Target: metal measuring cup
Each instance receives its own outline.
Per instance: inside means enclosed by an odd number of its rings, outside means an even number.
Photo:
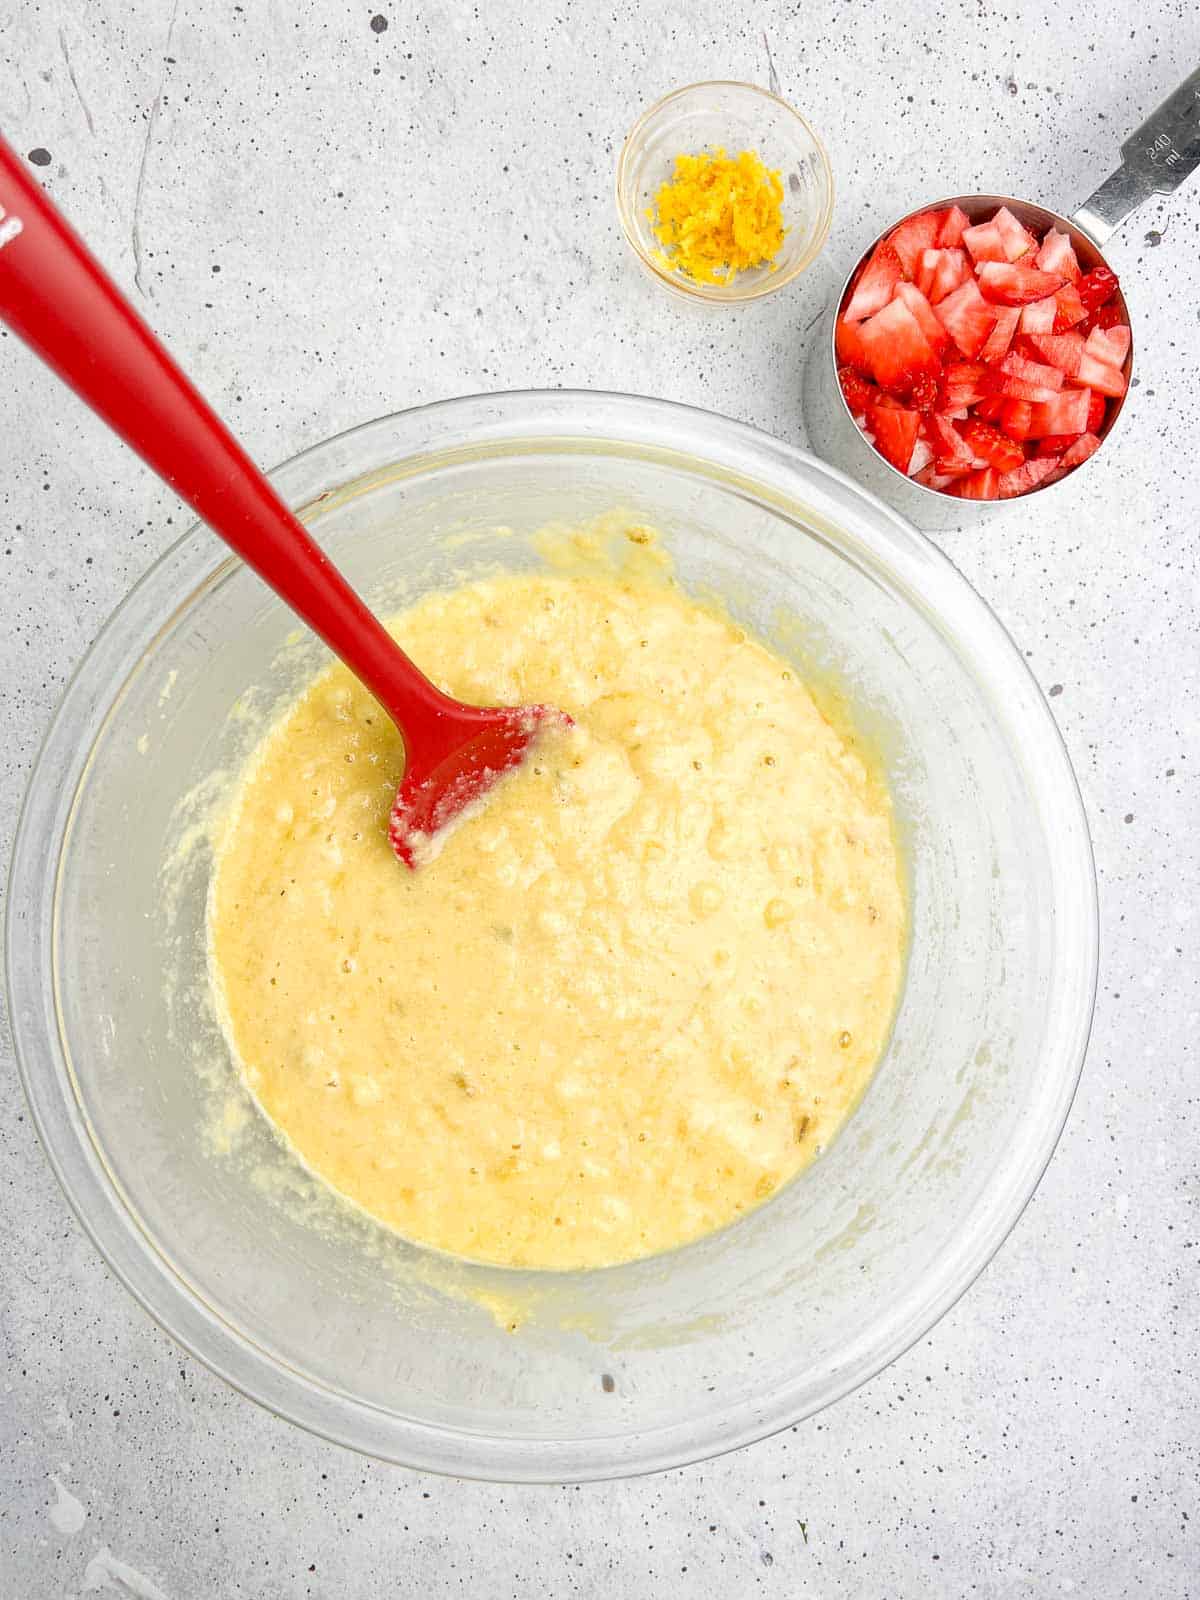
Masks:
[[[1122,163],[1069,218],[1048,208],[1006,195],[957,195],[920,206],[893,221],[856,260],[824,315],[805,366],[804,416],[813,451],[874,492],[923,528],[934,530],[957,527],[1028,498],[970,502],[915,482],[886,461],[866,439],[854,421],[839,384],[834,339],[836,318],[854,276],[879,242],[910,216],[958,204],[975,224],[1004,204],[1025,226],[1039,233],[1052,226],[1068,234],[1083,272],[1108,264],[1100,248],[1133,211],[1153,194],[1172,194],[1200,164],[1200,70],[1195,70],[1121,146]],[[1116,426],[1131,391],[1109,406],[1100,438],[1104,446]],[[1071,480],[1073,473],[1028,492],[1041,496]],[[1116,299],[1125,323],[1130,321],[1124,295],[1119,290]],[[1131,373],[1135,347],[1132,343],[1124,368],[1127,381]],[[1103,452],[1099,451],[1073,471],[1083,470]]]

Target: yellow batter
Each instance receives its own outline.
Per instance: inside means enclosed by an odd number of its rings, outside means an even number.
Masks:
[[[262,744],[225,828],[210,911],[212,958],[234,1046],[259,1103],[311,1168],[352,1201],[410,1238],[465,1256],[521,1266],[593,1268],[687,1242],[753,1208],[810,1161],[853,1109],[885,1044],[901,980],[905,909],[887,791],[782,660],[676,590],[602,577],[510,576],[427,598],[392,624],[403,645],[451,694],[480,703],[552,703],[572,713],[575,731],[552,734],[418,872],[400,867],[386,843],[387,816],[404,760],[399,736],[377,705],[340,665],[323,674]]]

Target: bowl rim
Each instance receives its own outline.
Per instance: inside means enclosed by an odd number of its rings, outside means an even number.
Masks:
[[[684,299],[715,306],[736,306],[762,300],[793,281],[810,266],[823,249],[831,229],[835,196],[835,180],[825,145],[805,116],[775,91],[741,79],[707,79],[683,85],[658,98],[638,116],[625,137],[615,166],[614,189],[616,208],[623,235],[642,267],[659,283]],[[650,123],[672,102],[696,90],[734,89],[747,91],[782,108],[806,133],[819,157],[825,186],[823,209],[807,251],[785,271],[771,275],[753,287],[739,289],[735,281],[727,286],[692,283],[677,272],[665,270],[642,245],[625,198],[625,180],[634,152]]]
[[[1076,220],[1038,202],[998,194],[964,193],[924,203],[895,218],[856,256],[829,305],[832,309],[826,350],[834,373],[836,396],[842,419],[862,439],[862,443],[895,481],[944,506],[958,505],[976,512],[1012,506],[1014,499],[1027,500],[1060,487],[1072,479],[1080,467],[1086,467],[1100,452],[1121,423],[1132,388],[1134,347],[1133,322],[1125,294],[1119,283],[1116,293],[1130,331],[1130,345],[1122,370],[1127,380],[1127,388],[1106,421],[1097,450],[1082,463],[1051,482],[1042,483],[1016,497],[966,501],[944,490],[925,485],[895,467],[860,431],[837,379],[839,365],[836,347],[837,322],[854,277],[880,243],[904,223],[924,213],[959,206],[969,213],[1005,206],[1042,213],[1051,226],[1066,232],[1074,243],[1081,238],[1103,266],[1109,265],[1104,250]]]
[[[865,1341],[823,1373],[794,1379],[759,1398],[647,1429],[579,1439],[496,1434],[445,1427],[382,1409],[320,1385],[269,1355],[200,1297],[126,1208],[72,1092],[52,985],[53,920],[63,844],[99,731],[120,704],[130,672],[152,652],[164,627],[235,564],[196,522],[157,559],[113,612],[69,679],[32,768],[13,844],[6,918],[6,978],[17,1066],[37,1134],[72,1210],[112,1271],[164,1331],[237,1390],[289,1421],[340,1445],[415,1469],[490,1480],[540,1482],[588,1481],[653,1472],[722,1454],[806,1419],[877,1374],[927,1333],[982,1272],[1025,1209],[1059,1140],[1079,1081],[1094,1010],[1098,963],[1097,882],[1083,802],[1061,734],[1030,668],[996,616],[936,545],[878,498],[818,459],[747,424],[679,403],[605,391],[528,390],[444,400],[367,422],[308,448],[272,471],[282,493],[303,508],[323,499],[321,468],[353,439],[406,444],[373,470],[424,461],[459,421],[455,452],[505,444],[524,451],[555,442],[579,448],[615,447],[695,467],[756,492],[777,509],[791,505],[860,548],[886,560],[898,585],[944,623],[948,604],[959,608],[953,635],[1000,715],[1021,732],[1031,783],[1055,826],[1060,951],[1051,988],[1059,1024],[1035,1137],[997,1171],[987,1223],[949,1248],[890,1317],[885,1337]],[[858,513],[857,529],[832,519]]]

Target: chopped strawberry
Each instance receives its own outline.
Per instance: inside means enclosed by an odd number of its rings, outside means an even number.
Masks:
[[[876,447],[885,460],[902,472],[907,473],[917,439],[920,418],[917,412],[874,405],[867,412],[868,424],[874,434]]]
[[[992,224],[999,231],[1004,251],[1004,259],[1012,263],[1028,255],[1031,264],[1038,245],[1038,239],[1023,226],[1007,207],[1001,206],[992,217]]]
[[[1055,313],[1052,332],[1063,333],[1085,319],[1086,311],[1076,286],[1072,284],[1066,284],[1056,294],[1054,298]]]
[[[902,267],[899,256],[889,241],[884,239],[875,249],[853,288],[851,296],[842,314],[847,321],[861,321],[882,309],[891,299],[896,285],[902,277]]]
[[[971,406],[985,396],[984,379],[988,369],[978,363],[960,362],[947,364],[942,374],[940,408],[944,413]]]
[[[1040,333],[1028,335],[1028,341],[1038,357],[1067,377],[1073,377],[1078,373],[1080,360],[1084,347],[1083,337],[1075,331],[1063,334],[1052,334]]]
[[[1120,398],[1126,391],[1126,380],[1120,370],[1097,359],[1085,348],[1080,359],[1076,380],[1079,384],[1115,398]]]
[[[1069,389],[1057,394],[1050,400],[1034,404],[1032,408],[1029,431],[1030,436],[1035,438],[1047,435],[1076,434],[1086,431],[1090,395],[1087,389]]]
[[[909,280],[914,279],[923,251],[935,246],[942,221],[942,212],[925,212],[907,219],[889,234],[889,241],[899,257],[904,275]]]
[[[1032,403],[1040,403],[1050,399],[1058,392],[1049,387],[1014,376],[994,372],[990,386],[990,391],[1007,399]]]
[[[962,243],[969,252],[976,267],[983,262],[1008,262],[1003,233],[994,220],[988,222],[968,227],[962,235]]]
[[[1116,323],[1107,328],[1095,327],[1088,334],[1085,347],[1090,354],[1100,361],[1120,369],[1124,365],[1131,343],[1131,331],[1127,325]]]
[[[955,248],[961,245],[964,233],[969,224],[969,216],[956,204],[943,213],[937,241],[938,248]]]
[[[911,408],[921,413],[931,412],[938,405],[940,397],[940,383],[931,373],[921,373],[913,381],[908,396]]]
[[[1057,275],[1069,283],[1075,283],[1080,277],[1080,268],[1068,234],[1051,228],[1044,236],[1034,262],[1035,266],[1040,270]]]
[[[1032,334],[1036,332],[1052,332],[1054,327],[1056,308],[1055,299],[1046,299],[1041,301],[1031,303],[1022,308],[1020,326],[1023,334]]]
[[[971,267],[965,252],[958,249],[926,249],[922,254],[916,277],[916,285],[932,304],[936,304],[971,275]]]
[[[1061,456],[1081,435],[1048,435],[1037,441],[1036,454],[1040,458]]]
[[[990,393],[1021,401],[1038,402],[1050,399],[1064,384],[1063,374],[1056,369],[1030,360],[1014,352],[1010,352],[999,365],[991,370],[985,382]]]
[[[859,324],[850,322],[840,316],[835,323],[835,350],[839,366],[849,366],[860,372],[869,370],[859,334]]]
[[[976,457],[982,458],[991,466],[1002,472],[1007,472],[1020,465],[1024,460],[1024,452],[1020,444],[1010,439],[986,422],[974,418],[963,426],[962,435],[964,442],[973,452]]]
[[[1030,384],[1057,391],[1064,386],[1064,374],[1056,367],[1030,360],[1014,352],[1010,352],[1000,364],[999,369],[1004,374],[1021,379]]]
[[[949,492],[958,497],[974,500],[989,500],[998,498],[1000,476],[994,468],[990,467],[970,473],[951,484]]]
[[[1031,459],[1002,474],[998,487],[999,498],[1010,498],[1026,493],[1059,475],[1060,463],[1053,459]]]
[[[1124,322],[1124,314],[1120,306],[1114,302],[1109,302],[1089,316],[1087,331],[1097,327],[1104,330],[1108,330]]]
[[[1022,443],[1031,436],[1033,406],[1030,402],[1018,400],[1004,400],[998,426],[1007,436]]]
[[[937,470],[941,474],[956,475],[971,470],[976,455],[966,443],[962,434],[944,417],[935,413],[924,418],[924,431],[932,449]]]
[[[1106,266],[1098,266],[1079,280],[1077,287],[1080,298],[1086,310],[1092,313],[1112,299],[1119,286],[1118,278]]]
[[[1069,468],[1075,467],[1087,459],[1098,450],[1102,440],[1089,430],[1073,443],[1064,454],[1061,459],[1062,466]]]
[[[918,435],[909,463],[907,471],[909,476],[914,476],[925,467],[933,464],[933,454],[932,450],[926,441]]]
[[[988,395],[976,403],[974,407],[974,415],[982,420],[990,422],[999,422],[1005,403],[1004,397],[995,395]]]
[[[1107,410],[1107,401],[1103,395],[1092,391],[1087,415],[1086,432],[1096,433],[1102,424]]]
[[[990,334],[995,321],[995,311],[982,296],[974,280],[968,279],[936,305],[935,312],[964,356],[972,359],[978,355]]]
[[[928,488],[939,490],[946,490],[954,481],[952,476],[940,473],[936,469],[935,464],[931,462],[912,474],[914,481]]]
[[[861,325],[859,332],[867,363],[880,386],[903,394],[921,373],[937,374],[940,365],[937,356],[913,314],[903,300],[898,297]]]
[[[837,373],[844,398],[853,415],[864,414],[879,392],[851,366],[842,366]]]
[[[941,350],[949,341],[949,336],[926,297],[916,285],[902,281],[896,288],[896,297],[903,300],[913,314],[930,344],[935,350]]]
[[[983,295],[991,302],[1012,305],[1024,305],[1051,296],[1062,287],[1063,281],[1060,277],[1017,263],[988,260],[977,266],[977,279]]]
[[[980,359],[989,364],[998,362],[1007,354],[1020,320],[1021,313],[1018,307],[996,307],[996,317],[992,330],[980,352]]]

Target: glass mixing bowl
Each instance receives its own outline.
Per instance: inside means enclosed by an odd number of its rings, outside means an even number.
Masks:
[[[277,471],[273,480],[355,582],[383,609],[465,574],[539,564],[531,532],[621,507],[660,529],[683,584],[724,604],[808,672],[836,674],[888,766],[911,870],[912,949],[893,1041],[860,1108],[823,1158],[753,1214],[697,1244],[600,1272],[547,1274],[451,1262],[394,1236],[332,1199],[277,1143],[245,1098],[212,1010],[203,940],[209,858],[203,814],[275,712],[324,658],[277,600],[198,526],[160,559],[107,624],[67,690],[31,778],[12,863],[8,933],[10,1006],[22,1077],[42,1140],[70,1201],[112,1268],[163,1327],[230,1383],[283,1416],[341,1443],[413,1467],[502,1479],[568,1481],[660,1469],[751,1441],[835,1401],[921,1337],[980,1271],[1028,1201],[1065,1120],[1082,1061],[1093,1004],[1097,943],[1094,872],[1080,796],[1054,723],[1018,652],[987,608],[930,542],[839,473],[753,429],[678,405],[617,395],[553,392],[460,399],[380,420],[313,448]]]

